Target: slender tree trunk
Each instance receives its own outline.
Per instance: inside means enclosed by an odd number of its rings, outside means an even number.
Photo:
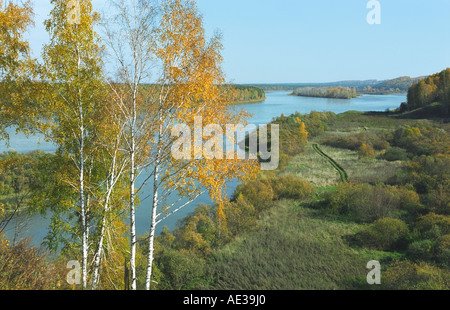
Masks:
[[[85,179],[84,173],[85,167],[85,158],[84,154],[85,142],[84,114],[81,96],[81,91],[82,90],[78,89],[78,104],[80,124],[80,136],[79,157],[80,161],[79,165],[79,185],[81,221],[82,231],[82,279],[83,289],[86,289],[87,285],[87,275],[88,253],[88,243],[89,239],[88,232],[87,205],[86,207],[85,191],[84,187]],[[78,42],[76,48],[77,58],[77,69],[79,75],[81,68],[81,60]]]
[[[105,203],[104,210],[104,214],[102,220],[102,225],[100,233],[100,237],[96,254],[95,253],[94,267],[92,284],[92,288],[94,291],[97,287],[99,282],[99,272],[101,256],[103,251],[103,247],[104,239],[106,228],[106,221],[108,210],[109,212],[110,199],[113,187],[113,177],[112,177],[110,186],[109,186]]]
[[[80,130],[81,130],[80,149],[79,153],[80,157],[80,172],[79,176],[80,188],[80,205],[81,213],[82,235],[82,276],[83,288],[85,289],[87,285],[87,273],[88,251],[88,243],[87,220],[87,215],[85,202],[84,183],[84,141],[84,127],[85,126],[81,125]],[[82,120],[83,118],[83,112],[80,106],[80,114]]]
[[[146,284],[146,290],[150,290],[151,286],[152,267],[154,256],[154,242],[156,227],[156,218],[158,203],[158,192],[159,172],[159,163],[157,162],[155,163],[154,174],[153,197],[152,204],[152,211],[150,228],[149,233],[149,244],[147,265]]]
[[[136,149],[135,134],[136,112],[135,103],[135,99],[133,99],[133,118],[131,126],[131,142],[130,163],[131,167],[130,176],[130,260],[131,282],[131,290],[136,290],[136,238],[135,215],[135,192],[136,170],[136,162],[135,155]]]
[[[163,125],[161,117],[161,109],[158,113],[160,122],[158,136],[158,140],[156,156],[155,161],[153,181],[153,189],[152,210],[150,227],[149,234],[148,261],[147,261],[146,286],[146,290],[150,290],[151,286],[152,268],[154,256],[154,241],[155,237],[156,225],[157,208],[159,203],[159,199],[158,194],[160,171],[161,159],[161,140],[163,132]]]

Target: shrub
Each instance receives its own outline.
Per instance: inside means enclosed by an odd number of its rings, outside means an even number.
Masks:
[[[407,290],[446,290],[450,289],[450,272],[445,269],[441,269],[423,262],[418,263],[414,263],[407,261],[397,261],[390,266],[383,274],[382,283],[382,288],[386,289]]]
[[[239,195],[241,195],[258,210],[262,210],[266,209],[272,205],[275,197],[275,194],[269,182],[265,180],[253,180],[238,186],[233,196],[232,201],[236,200]]]
[[[426,203],[429,209],[434,212],[441,214],[450,215],[450,183],[445,184],[438,184],[436,189],[430,190],[426,198]]]
[[[402,182],[413,184],[416,190],[420,194],[427,194],[434,190],[438,190],[441,185],[449,184],[450,166],[450,156],[446,155],[441,156],[420,156],[409,162],[406,168],[406,179]]]
[[[283,175],[285,176],[275,177],[270,179],[270,184],[274,191],[276,198],[281,199],[281,198],[292,199],[302,199],[311,193],[313,189],[312,185],[308,182],[300,178],[296,177],[292,175]]]
[[[396,249],[403,246],[406,242],[407,237],[409,232],[407,225],[402,220],[391,218],[384,218],[376,221],[372,224],[362,230],[356,235],[356,239],[363,245],[367,247],[376,249],[381,250],[389,250]]]
[[[443,215],[439,215],[434,213],[429,213],[429,214],[419,217],[414,227],[424,238],[433,239],[437,238],[441,236],[450,234],[450,216]]]
[[[359,185],[354,184],[345,182],[346,183],[339,183],[334,190],[326,191],[322,194],[322,203],[324,213],[341,214],[347,214],[350,208],[352,203],[355,190]]]
[[[342,136],[338,137],[334,136],[329,136],[321,138],[321,143],[330,146],[338,148],[340,148],[352,150],[358,150],[361,146],[362,142],[359,140],[357,136],[352,135],[350,136]]]
[[[48,258],[45,254],[40,252],[37,248],[30,246],[30,240],[24,240],[14,245],[9,245],[9,242],[0,234],[0,288],[3,290],[49,290],[67,288],[67,283],[65,279],[67,271],[62,261],[52,260]]]
[[[163,290],[171,290],[194,289],[203,276],[205,275],[206,265],[205,261],[189,251],[179,251],[172,249],[164,249],[158,253],[155,258],[155,264],[161,274],[158,280],[157,288]]]
[[[406,188],[407,187],[394,187],[396,188],[392,188],[393,194],[397,197],[398,201],[398,208],[402,210],[406,211],[410,214],[415,214],[419,213],[422,209],[421,203],[420,201],[420,197],[414,190]]]
[[[185,249],[196,254],[198,256],[204,257],[208,255],[212,252],[212,247],[216,241],[217,229],[216,223],[213,221],[214,215],[214,211],[211,207],[202,205],[197,207],[193,213],[187,216],[180,221],[180,228],[177,228],[174,233],[176,238],[175,241],[178,249]]]
[[[437,262],[443,265],[444,267],[449,268],[450,266],[450,234],[449,234],[441,236],[437,239],[435,253]]]
[[[369,139],[370,143],[375,150],[384,150],[389,148],[389,143],[388,143],[386,138],[387,134],[385,133],[384,133],[380,135],[382,136],[373,134],[369,136]]]
[[[226,217],[228,237],[232,237],[242,233],[250,231],[256,227],[257,220],[258,218],[258,214],[256,214],[255,207],[250,203],[241,195],[239,195],[236,200],[225,205],[224,212]]]
[[[419,260],[428,261],[433,259],[434,255],[434,250],[435,242],[434,242],[430,240],[419,240],[421,241],[416,241],[412,243],[408,246],[407,252],[407,256],[412,259],[415,260]]]
[[[373,147],[368,144],[364,143],[362,143],[358,151],[359,158],[373,158],[375,157],[375,153]]]
[[[396,161],[400,160],[402,161],[406,161],[409,159],[408,158],[406,150],[403,149],[398,147],[392,147],[388,149],[387,149],[383,157],[385,160],[390,161]]]
[[[372,222],[378,219],[386,217],[393,217],[397,214],[399,210],[403,210],[407,211],[419,209],[420,205],[420,200],[418,195],[414,191],[401,187],[397,187],[382,185],[377,185],[342,183],[337,186],[335,191],[326,192],[324,195],[323,205],[326,207],[324,211],[353,217],[356,221],[365,222]]]

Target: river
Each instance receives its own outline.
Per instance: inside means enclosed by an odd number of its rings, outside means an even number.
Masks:
[[[346,100],[342,99],[315,98],[307,97],[288,96],[289,92],[268,92],[264,102],[234,106],[233,109],[243,109],[252,115],[248,122],[257,125],[266,124],[282,114],[287,116],[296,112],[306,114],[312,111],[316,111],[320,112],[329,111],[340,113],[351,110],[360,111],[383,111],[398,108],[402,102],[406,102],[406,94],[390,95],[364,95],[358,98]],[[46,142],[39,136],[32,136],[28,137],[20,133],[16,135],[12,129],[10,132],[10,143],[9,148],[4,142],[0,141],[0,153],[9,149],[13,149],[19,152],[29,152],[38,149],[48,152],[54,152],[56,147],[50,143]],[[31,237],[33,245],[39,245],[45,237],[50,220],[40,215],[35,215],[28,222],[27,228],[24,232],[22,236]],[[161,231],[163,226],[168,226],[169,230],[175,228],[177,221],[185,216],[194,210],[196,205],[203,203],[208,204],[210,201],[207,195],[203,195],[193,203],[159,224],[157,232]],[[143,235],[148,231],[150,220],[150,201],[143,201],[137,211],[136,216],[136,229],[138,235]],[[233,193],[238,183],[235,181],[230,181],[227,185],[226,191],[229,196]],[[13,238],[14,232],[13,227],[9,227],[6,233],[9,239]]]

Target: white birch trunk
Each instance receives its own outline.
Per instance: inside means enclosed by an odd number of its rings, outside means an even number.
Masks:
[[[80,141],[79,154],[80,160],[79,175],[79,179],[80,209],[81,216],[82,236],[82,281],[83,289],[86,289],[87,285],[87,275],[88,253],[88,241],[89,243],[88,228],[87,210],[84,188],[84,181],[85,160],[84,153],[85,138],[84,117],[84,113],[82,104],[81,99],[81,91],[79,88],[78,93],[79,97],[78,99],[78,103],[80,122]],[[81,69],[81,60],[78,43],[76,48],[78,60],[77,61],[77,67],[79,73]]]
[[[136,109],[135,98],[133,98],[133,118],[131,126],[131,144],[130,163],[131,167],[130,178],[130,263],[131,285],[131,290],[136,290],[136,281],[137,283],[136,274],[136,238],[135,215],[135,192],[136,170],[135,154],[136,150],[135,132],[136,116]]]
[[[100,239],[98,245],[97,251],[95,255],[94,266],[93,276],[92,283],[92,290],[96,290],[97,287],[99,282],[99,271],[101,255],[102,255],[104,238],[106,227],[106,213],[103,217],[102,222],[102,226],[100,234]]]
[[[87,275],[88,253],[88,239],[86,207],[85,203],[84,182],[84,138],[84,127],[85,126],[81,125],[80,130],[81,130],[80,147],[79,153],[80,157],[80,170],[79,174],[80,192],[80,200],[82,235],[82,280],[83,288],[85,289],[87,285]],[[83,121],[83,110],[80,104],[80,117],[82,123]]]
[[[159,172],[159,162],[155,163],[153,192],[152,209],[151,221],[149,233],[149,243],[146,278],[145,284],[146,286],[146,290],[150,290],[151,286],[152,267],[153,263],[154,255],[154,242],[156,227],[156,219],[158,203],[158,192]]]
[[[146,287],[146,290],[150,290],[151,286],[152,268],[154,256],[154,243],[156,227],[157,212],[157,208],[159,203],[158,190],[159,187],[160,167],[161,162],[160,161],[162,149],[161,148],[161,141],[163,130],[163,125],[161,117],[161,110],[158,112],[159,116],[159,127],[158,138],[157,151],[154,165],[153,188],[152,210],[150,227],[149,234],[149,241],[147,267],[146,279],[145,283]]]
[[[111,183],[108,189],[107,195],[104,208],[104,214],[102,220],[102,225],[100,233],[100,237],[96,254],[95,253],[94,267],[92,284],[92,288],[94,291],[97,287],[99,282],[99,272],[101,256],[103,251],[103,246],[106,228],[106,222],[107,214],[109,210],[110,199],[113,187],[113,181],[114,177],[111,178]]]

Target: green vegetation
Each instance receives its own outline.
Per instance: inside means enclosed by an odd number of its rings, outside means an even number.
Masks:
[[[405,77],[400,77],[393,79],[379,82],[375,80],[363,81],[347,81],[323,84],[311,85],[313,84],[295,85],[292,95],[300,96],[328,98],[345,99],[350,99],[355,98],[359,95],[363,94],[386,95],[384,94],[403,93],[407,92],[411,87],[423,81],[427,77],[419,77],[415,78]]]
[[[303,87],[295,90],[291,95],[297,96],[314,97],[326,98],[341,99],[351,99],[357,97],[356,90],[355,88],[333,87],[321,87],[317,88],[309,87]]]
[[[329,161],[332,166],[337,170],[340,176],[341,181],[344,182],[348,180],[348,176],[344,169],[330,157],[323,152],[318,146],[317,144],[313,144],[313,148],[319,155],[323,157],[328,161]]]
[[[54,156],[40,151],[35,151],[27,154],[23,154],[12,151],[0,154],[0,235],[12,219],[21,214],[31,212],[31,200],[33,197],[33,189],[38,187],[39,179],[39,175],[49,172],[41,166],[42,162]]]
[[[29,240],[24,240],[16,244],[9,244],[9,242],[0,236],[0,287],[4,290],[43,290],[66,289],[70,288],[65,280],[67,270],[64,262],[60,260],[49,259],[47,255],[29,244]]]
[[[411,87],[408,92],[407,103],[402,104],[400,108],[400,112],[412,111],[417,109],[430,108],[432,105],[436,114],[434,115],[441,117],[449,117],[450,95],[450,68],[447,69],[426,78]]]
[[[165,288],[240,289],[450,289],[449,259],[450,203],[449,189],[450,171],[449,124],[428,120],[400,119],[393,115],[350,112],[339,114],[314,112],[308,115],[296,114],[277,118],[273,121],[280,125],[280,136],[296,143],[281,143],[282,163],[278,171],[261,173],[257,179],[240,185],[224,210],[225,216],[220,220],[217,206],[202,206],[182,221],[174,232],[165,231],[157,240],[160,255],[173,251],[179,264],[171,260],[171,268],[160,259],[158,274]],[[368,271],[365,267],[369,260],[379,260],[382,266],[382,284],[376,287],[368,285],[365,280]],[[312,148],[319,143],[321,151],[334,160],[348,176],[348,182],[341,182],[333,166]],[[182,269],[177,266],[183,262],[187,262]]]
[[[239,104],[254,103],[261,102],[265,100],[265,93],[263,89],[256,87],[251,86],[235,85],[227,85],[222,87],[230,92],[231,96],[233,99],[233,104]]]
[[[227,95],[227,98],[231,98],[233,104],[237,104],[256,103],[264,101],[266,98],[264,89],[259,87],[234,84],[227,84],[225,85],[221,85],[219,86],[222,92]],[[141,91],[146,93],[147,95],[151,95],[156,96],[160,91],[159,85],[153,84],[141,84],[140,87]]]
[[[402,93],[407,92],[410,87],[426,77],[421,77],[413,78],[406,76],[403,77],[401,77],[381,82],[373,86],[367,85],[364,89],[360,90],[360,93],[369,94],[383,94],[398,93]]]
[[[276,118],[273,122],[280,125],[282,163],[279,170],[261,173],[258,178],[239,185],[231,199],[223,207],[223,216],[218,206],[199,205],[195,211],[180,221],[178,226],[172,233],[166,228],[155,240],[155,289],[378,289],[450,289],[450,259],[450,169],[449,124],[429,120],[401,119],[394,115],[349,112],[341,114],[313,112],[305,115],[298,113]],[[52,264],[53,268],[35,274],[37,287],[57,288],[60,282],[46,279],[60,279],[58,263],[44,256],[39,258],[41,269]],[[373,287],[366,283],[366,263],[371,260],[379,260],[382,266],[382,285]],[[17,278],[28,274],[17,266],[9,272],[5,287],[24,287]],[[38,191],[53,190],[44,174],[38,173]],[[3,176],[1,188],[5,196],[15,192],[8,178]],[[333,159],[347,175],[348,181],[343,183],[329,159]],[[2,161],[6,163],[17,157],[38,157],[43,155],[20,155],[12,153],[3,155]],[[147,251],[147,239],[141,238],[137,257],[143,257]],[[15,255],[35,255],[31,247],[21,247]],[[367,148],[374,153],[370,156],[362,156],[362,150]],[[326,158],[313,149],[313,145],[320,145],[320,153],[327,154]],[[21,175],[21,169],[8,172],[5,176],[15,173]],[[145,266],[138,265],[138,271]]]

